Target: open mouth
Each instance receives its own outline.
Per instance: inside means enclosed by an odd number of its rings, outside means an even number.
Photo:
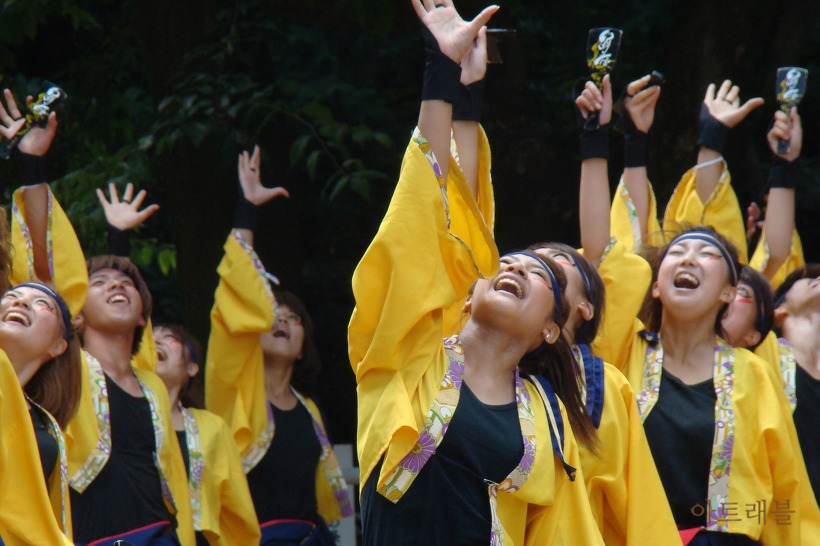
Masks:
[[[5,316],[3,320],[6,322],[15,322],[27,327],[31,325],[31,321],[27,316],[17,311],[9,311]]]
[[[276,338],[282,338],[289,339],[289,335],[284,331],[282,330],[277,330],[273,332],[273,337]]]
[[[695,289],[699,287],[700,281],[691,273],[685,271],[681,271],[675,275],[673,283],[676,288],[691,289]]]
[[[111,304],[130,303],[128,299],[124,294],[118,293],[109,297],[106,301]]]
[[[159,361],[165,361],[167,358],[167,354],[164,349],[158,348],[157,349],[157,357]]]
[[[510,293],[519,299],[523,299],[523,287],[517,280],[511,277],[502,277],[498,279],[493,287],[497,291],[501,291]]]

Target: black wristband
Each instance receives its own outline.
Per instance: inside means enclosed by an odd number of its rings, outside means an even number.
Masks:
[[[247,229],[252,231],[256,230],[258,223],[258,207],[246,199],[241,192],[241,186],[234,216],[234,223],[233,227],[239,229]]]
[[[770,188],[796,188],[797,174],[796,161],[789,162],[777,156],[773,156],[773,165],[770,171],[768,180]]]
[[[20,172],[21,186],[32,186],[47,182],[47,178],[45,164],[45,156],[37,156],[24,153],[15,148],[13,152],[16,158]]]
[[[454,121],[471,121],[480,122],[484,91],[484,80],[480,80],[467,85],[461,85],[458,100],[453,103],[453,112],[452,117]]]
[[[422,101],[433,100],[442,100],[451,104],[455,103],[458,99],[461,85],[460,83],[461,69],[460,65],[442,53],[435,38],[426,26],[422,26],[421,31],[425,47],[426,58],[422,96]]]
[[[115,256],[126,257],[130,257],[130,235],[128,231],[121,230],[109,224],[107,229],[108,235],[108,253]]]
[[[645,167],[648,162],[648,134],[635,129],[624,133],[624,167],[628,168]]]
[[[579,133],[579,154],[582,161],[588,159],[599,158],[609,160],[609,144],[610,124],[605,124],[594,130],[581,130]]]
[[[720,122],[710,114],[706,105],[702,105],[699,120],[699,126],[698,145],[711,149],[722,154],[724,148],[727,135],[729,131],[729,127]]]

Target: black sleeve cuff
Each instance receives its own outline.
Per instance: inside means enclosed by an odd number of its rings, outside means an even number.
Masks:
[[[648,134],[636,130],[624,132],[624,168],[630,168],[645,167],[648,162]]]
[[[130,257],[130,235],[128,231],[120,230],[108,224],[108,253],[112,255],[123,257]]]
[[[609,159],[609,123],[594,130],[583,130],[579,132],[579,152],[581,160],[596,158]]]
[[[442,53],[435,38],[426,26],[422,26],[421,31],[425,46],[426,58],[422,96],[422,101],[433,100],[442,100],[453,105],[458,99],[461,85],[460,81],[461,71],[460,65]]]
[[[233,228],[244,229],[256,231],[258,224],[258,207],[246,199],[241,193],[241,187],[235,211]]]
[[[37,156],[24,153],[15,148],[14,152],[20,171],[21,186],[33,186],[48,182],[46,171],[44,156]]]
[[[769,174],[769,188],[795,188],[797,181],[797,174],[796,161],[790,162],[774,155],[773,160],[773,165]]]
[[[722,154],[727,136],[729,131],[729,127],[725,125],[712,116],[705,105],[702,105],[700,116],[699,128],[698,145],[711,149]]]
[[[484,80],[480,80],[467,85],[461,85],[458,100],[453,105],[453,121],[471,121],[480,122],[484,91]]]

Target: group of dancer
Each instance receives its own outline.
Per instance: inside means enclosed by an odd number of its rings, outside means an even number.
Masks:
[[[798,111],[776,113],[767,137],[773,156],[765,226],[754,252],[747,251],[747,230],[722,152],[727,133],[764,101],[740,101],[740,89],[728,81],[707,87],[700,116],[697,165],[683,175],[660,221],[647,170],[647,140],[661,92],[646,76],[628,84],[621,100],[625,168],[612,201],[607,172],[614,97],[609,79],[581,86],[575,103],[580,122],[594,114],[599,127],[580,129],[580,250],[559,242],[538,242],[500,256],[493,237],[495,220],[489,143],[480,123],[487,25],[498,6],[489,6],[470,22],[462,20],[451,1],[411,0],[421,22],[427,57],[419,115],[385,219],[353,275],[354,310],[348,330],[349,356],[358,384],[358,446],[362,544],[773,545],[820,544],[820,435],[814,425],[820,417],[820,265],[805,264],[794,224],[796,165],[803,143]],[[146,193],[97,191],[108,222],[110,254],[86,259],[71,224],[48,187],[44,161],[58,128],[55,113],[45,126],[29,130],[14,153],[23,181],[11,203],[11,228],[0,222],[0,543],[50,545],[335,544],[332,523],[353,514],[354,507],[312,393],[320,368],[311,318],[298,296],[279,290],[254,251],[258,208],[287,191],[262,185],[260,148],[238,156],[240,199],[218,272],[207,352],[181,325],[151,324],[152,294],[128,255],[128,233],[158,208],[141,208]],[[22,126],[20,111],[8,89],[0,113],[0,133],[10,139]],[[206,410],[188,406],[189,388],[204,366]]]
[[[764,231],[749,261],[745,223],[721,152],[728,132],[764,101],[740,101],[740,89],[730,81],[708,86],[702,106],[697,165],[682,177],[660,222],[647,172],[647,142],[661,90],[646,76],[628,84],[621,103],[625,168],[612,203],[607,170],[613,97],[609,78],[581,86],[576,101],[580,124],[594,113],[600,127],[580,130],[581,179],[579,204],[582,251],[554,241],[499,255],[493,239],[494,211],[488,140],[479,123],[482,80],[486,69],[486,25],[498,7],[490,6],[469,22],[459,16],[451,0],[411,0],[421,22],[427,57],[418,123],[406,150],[396,190],[379,230],[352,278],[356,305],[349,327],[349,350],[358,385],[358,448],[362,483],[361,506],[364,544],[661,544],[665,545],[820,544],[820,513],[814,491],[820,491],[820,442],[811,421],[820,417],[820,265],[805,265],[794,227],[795,164],[803,145],[798,111],[776,113],[767,137],[774,156]],[[777,141],[787,141],[788,152],[778,152]]]
[[[44,161],[57,131],[57,114],[51,114],[45,127],[33,127],[21,138],[13,156],[20,167],[22,185],[13,195],[10,227],[0,222],[0,472],[0,545],[70,545],[110,546],[297,544],[335,545],[332,523],[353,514],[353,503],[329,441],[321,412],[310,396],[321,367],[310,316],[298,296],[276,289],[253,249],[257,207],[287,191],[261,185],[259,147],[238,157],[240,199],[219,272],[207,358],[198,341],[179,325],[151,323],[152,296],[138,269],[129,259],[128,230],[138,226],[159,207],[140,208],[146,195],[129,184],[121,197],[112,184],[108,198],[100,189],[97,194],[109,225],[109,254],[86,259],[70,222],[48,187]],[[0,111],[0,132],[9,139],[22,127],[20,109],[8,89]],[[206,411],[184,403],[200,368],[205,367]]]

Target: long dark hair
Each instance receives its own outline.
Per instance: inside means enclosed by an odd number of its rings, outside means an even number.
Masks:
[[[538,348],[525,355],[519,363],[520,369],[527,373],[537,373],[549,380],[558,396],[564,403],[572,430],[582,444],[594,451],[597,444],[597,434],[590,418],[586,411],[583,390],[583,373],[575,358],[570,345],[560,333],[552,345],[545,342]],[[553,272],[559,284],[562,295],[565,295],[567,282],[565,274],[561,266],[548,257],[540,256]],[[560,317],[555,311],[552,318],[562,330],[569,316],[569,306],[565,304],[560,308]]]
[[[744,265],[741,271],[740,282],[749,286],[753,292],[756,305],[755,314],[755,329],[760,334],[760,338],[757,343],[750,347],[749,350],[753,350],[762,343],[772,328],[774,320],[774,311],[773,296],[770,284],[768,280],[763,274],[748,265]]]
[[[652,280],[646,295],[640,317],[645,323],[648,330],[652,332],[659,332],[662,320],[663,305],[659,298],[652,297],[652,287],[657,280],[658,272],[662,261],[668,249],[679,236],[693,232],[703,232],[715,237],[725,248],[736,271],[740,271],[740,266],[736,249],[733,244],[724,237],[711,226],[703,225],[687,227],[670,239],[668,244],[660,248],[646,246],[642,248],[640,253],[652,265]],[[722,318],[729,304],[724,303],[718,311],[713,328],[716,336],[725,337],[722,325]],[[731,273],[729,277],[731,283]]]
[[[185,364],[196,363],[199,367],[199,372],[188,380],[187,384],[182,389],[180,395],[180,401],[184,407],[204,408],[203,400],[204,398],[201,378],[202,376],[201,372],[204,368],[204,354],[202,346],[196,337],[192,334],[182,325],[161,323],[153,325],[153,329],[163,328],[169,331],[179,340],[183,347],[183,357]]]
[[[815,278],[820,276],[820,263],[808,263],[789,274],[780,286],[776,290],[774,296],[774,308],[776,309],[783,304],[788,293],[796,282],[805,278]],[[775,326],[775,330],[779,336],[782,334],[782,329]]]
[[[80,344],[75,328],[69,319],[69,332],[65,333],[65,326],[61,320],[60,330],[67,343],[65,351],[61,354],[43,363],[38,370],[27,383],[23,390],[29,398],[52,415],[62,430],[66,427],[71,419],[75,414],[80,404],[82,378]],[[68,310],[67,304],[56,292],[58,306]]]
[[[303,302],[293,293],[283,290],[274,290],[274,294],[277,304],[286,306],[294,313],[300,317],[304,333],[302,349],[302,356],[295,364],[290,384],[303,396],[311,396],[315,389],[316,381],[321,370],[321,362],[318,350],[315,343],[315,329],[312,319]]]

